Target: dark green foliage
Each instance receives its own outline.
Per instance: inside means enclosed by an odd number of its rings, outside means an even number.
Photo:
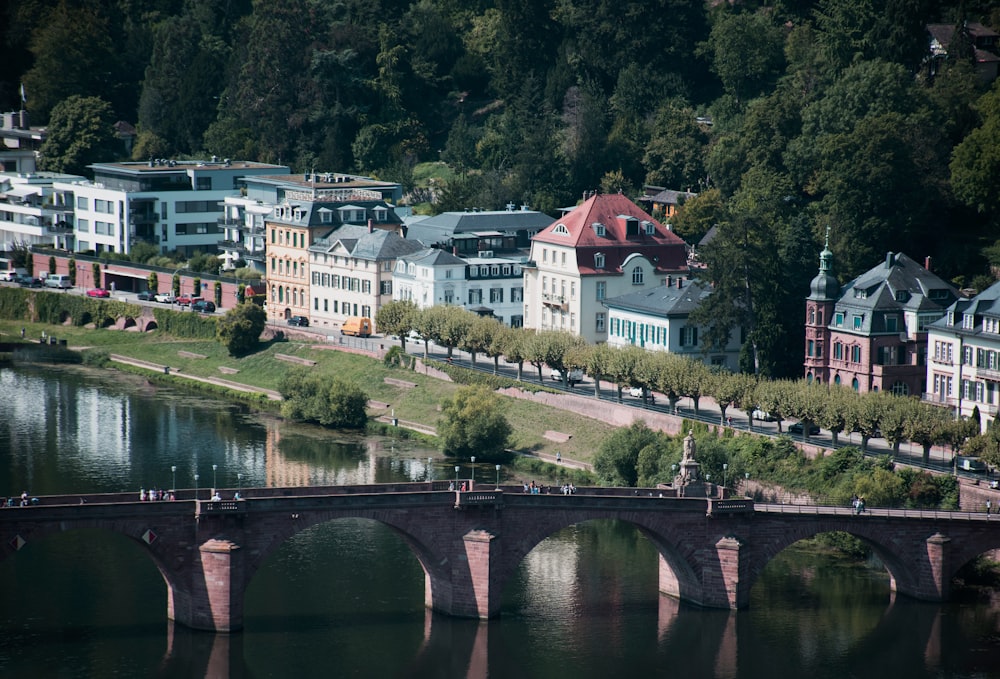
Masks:
[[[507,445],[512,429],[502,411],[502,404],[489,389],[479,386],[469,386],[460,389],[442,404],[442,417],[437,426],[440,445],[443,453],[448,456],[465,458],[475,456],[484,462],[505,459]]]
[[[168,309],[154,308],[153,313],[159,329],[171,335],[179,337],[197,339],[215,339],[217,335],[217,320],[203,314],[179,311],[173,311]]]
[[[357,385],[338,379],[331,379],[313,374],[303,369],[294,369],[288,373],[279,386],[283,399],[281,410],[283,416],[290,419],[312,422],[331,427],[360,429],[365,427],[367,420],[366,410],[367,396]]]
[[[613,486],[636,486],[638,479],[637,465],[640,453],[645,447],[657,444],[660,435],[652,430],[643,421],[636,421],[629,427],[619,429],[604,441],[594,459],[594,470],[601,482]]]
[[[227,349],[231,356],[244,356],[257,348],[260,336],[266,325],[266,314],[262,308],[254,304],[240,304],[227,312],[223,318],[218,321],[217,330],[217,338]]]
[[[51,171],[89,176],[88,164],[113,160],[120,154],[119,144],[115,141],[113,126],[115,118],[111,105],[97,97],[72,96],[56,105],[52,112],[47,137],[41,148],[41,168]]]

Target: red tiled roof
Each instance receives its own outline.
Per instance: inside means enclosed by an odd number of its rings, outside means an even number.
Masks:
[[[576,208],[544,229],[531,239],[536,242],[575,247],[580,274],[620,272],[621,263],[632,254],[641,254],[654,262],[659,271],[681,271],[687,268],[687,246],[680,237],[666,228],[625,196],[620,194],[595,194]],[[605,266],[599,271],[594,268],[594,256],[597,252],[605,255]],[[626,231],[628,218],[637,221],[638,231],[636,235],[628,236]],[[595,224],[604,225],[604,236],[598,235]],[[646,223],[653,225],[654,234],[646,234]]]

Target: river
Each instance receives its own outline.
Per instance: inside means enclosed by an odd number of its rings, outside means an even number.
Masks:
[[[737,612],[703,610],[657,595],[657,555],[651,544],[628,524],[598,521],[571,527],[547,539],[531,552],[504,594],[501,618],[487,623],[450,619],[423,608],[423,572],[403,541],[379,523],[344,519],[311,528],[288,542],[257,572],[247,594],[243,633],[228,635],[194,632],[167,622],[165,584],[140,547],[123,537],[96,531],[70,531],[28,546],[0,563],[0,677],[416,677],[612,677],[651,676],[843,679],[851,677],[1000,677],[1000,599],[996,594],[968,595],[941,607],[892,596],[885,572],[792,547],[773,562],[751,592],[751,608]],[[195,486],[239,487],[425,480],[429,474],[448,475],[453,463],[404,441],[347,436],[249,415],[240,408],[178,390],[151,386],[140,378],[79,369],[18,367],[0,369],[0,495],[117,491]]]

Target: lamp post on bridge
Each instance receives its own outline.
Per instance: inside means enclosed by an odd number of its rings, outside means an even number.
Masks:
[[[476,458],[475,456],[471,456],[471,460],[470,481],[470,485],[469,490],[471,491],[474,484],[474,466]]]
[[[196,488],[194,497],[196,501],[198,499],[199,491],[199,474],[195,473],[194,476],[195,484]]]
[[[217,487],[217,469],[218,465],[213,463],[212,467],[213,471],[213,495]]]
[[[728,465],[728,464],[729,463],[723,463],[724,478],[723,487],[724,489],[726,486]]]
[[[176,464],[171,466],[172,476],[172,483],[171,490],[174,491],[176,490],[176,472],[177,468]]]
[[[749,496],[749,472],[745,472],[745,488],[744,493]]]
[[[433,482],[433,475],[432,458],[428,457],[427,460],[427,474],[429,482]]]
[[[496,463],[495,467],[497,476],[496,483],[496,490],[499,491],[500,475],[501,465]]]
[[[455,464],[454,468],[455,472],[455,490],[458,490],[459,476],[460,466]]]
[[[238,487],[237,496],[242,499],[242,473],[238,473],[237,475],[238,479]]]

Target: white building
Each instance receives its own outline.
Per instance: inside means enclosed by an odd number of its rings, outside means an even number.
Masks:
[[[230,270],[237,268],[238,263],[262,273],[266,273],[266,255],[265,220],[274,208],[273,204],[240,196],[227,196],[223,202],[223,216],[217,220],[223,238],[219,243],[219,256],[223,263],[223,269]]]
[[[393,300],[409,300],[415,303],[418,308],[427,308],[438,304],[463,305],[467,295],[467,282],[465,277],[466,261],[446,251],[434,248],[425,248],[401,257],[397,260],[393,277]]]
[[[316,240],[309,248],[310,293],[312,300],[312,307],[309,314],[311,326],[317,327],[341,325],[349,316],[360,316],[374,319],[381,306],[393,299],[393,275],[397,259],[423,249],[422,243],[405,240],[397,232],[358,226],[344,225]]]
[[[251,175],[275,175],[289,173],[286,166],[214,158],[210,161],[155,160],[147,162],[101,163],[90,166],[94,171],[94,181],[55,184],[55,190],[73,193],[75,212],[75,251],[114,252],[129,253],[136,242],[153,243],[162,252],[178,251],[188,256],[198,252],[215,253],[222,237],[218,220],[224,214],[221,205],[227,196],[238,195],[242,178]]]
[[[74,213],[72,194],[54,190],[53,185],[57,182],[83,181],[83,177],[56,173],[38,172],[34,173],[0,173],[0,251],[9,252],[15,244],[32,246],[40,245],[66,249],[72,249]]]
[[[664,285],[668,276],[687,274],[687,247],[683,240],[660,224],[623,195],[595,193],[532,238],[530,261],[525,265],[524,286],[524,323],[527,327],[568,331],[594,343],[607,341],[607,311],[603,301],[635,290]]]
[[[465,305],[468,310],[484,316],[491,316],[511,327],[523,327],[523,262],[519,259],[484,257],[466,257],[467,292],[465,298]]]
[[[963,417],[969,417],[978,406],[983,432],[997,416],[1000,405],[1000,281],[973,298],[958,300],[946,309],[944,317],[927,326],[927,390],[923,398],[931,402],[946,405]]]
[[[0,122],[0,172],[19,174],[35,173],[38,153],[46,137],[46,128],[30,127],[29,122],[29,115],[27,110],[2,113],[2,122]]]
[[[740,328],[735,328],[726,347],[704,347],[705,329],[689,322],[689,316],[712,291],[699,282],[668,276],[665,285],[639,290],[604,301],[609,314],[607,344],[618,346],[635,345],[649,350],[675,353],[716,366],[724,367],[734,372],[738,370],[739,353],[743,343]]]

